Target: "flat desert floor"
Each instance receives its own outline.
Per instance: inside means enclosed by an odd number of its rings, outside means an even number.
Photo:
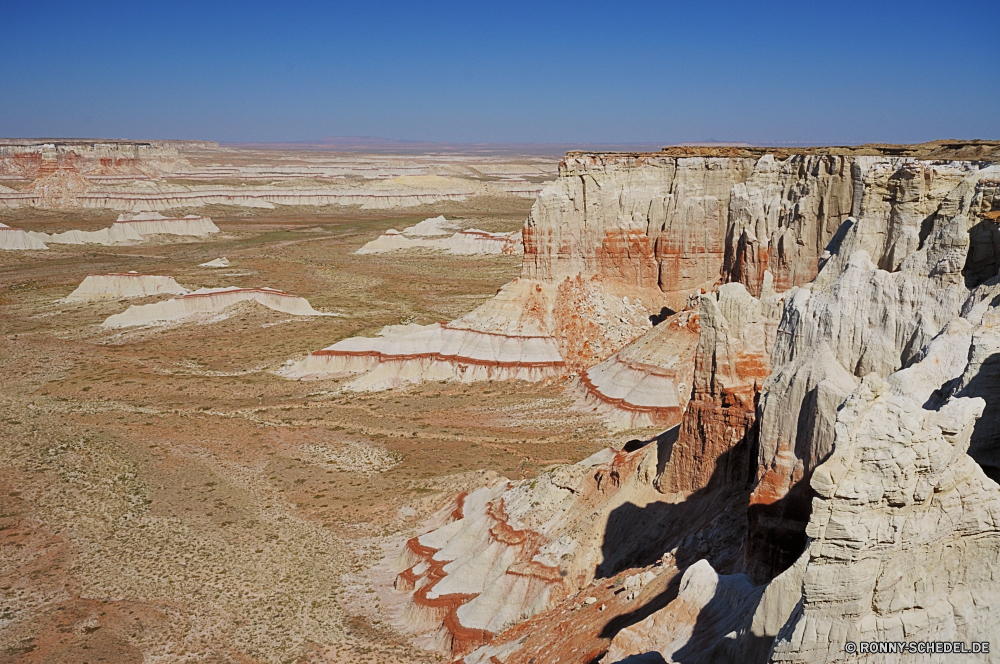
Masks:
[[[401,228],[438,214],[473,220],[470,225],[494,232],[519,229],[532,201],[507,199],[445,203],[397,212],[366,212],[334,207],[255,210],[221,207],[171,211],[210,215],[223,232],[211,238],[119,247],[54,245],[46,252],[0,252],[0,519],[0,662],[425,662],[443,658],[420,650],[388,624],[369,570],[452,495],[500,476],[529,478],[550,465],[575,461],[644,432],[609,434],[596,416],[576,410],[559,383],[434,383],[383,393],[344,393],[336,380],[293,382],[274,374],[284,363],[352,335],[372,335],[386,324],[448,321],[476,307],[519,273],[520,256],[452,256],[424,251],[357,256],[352,252],[390,227]],[[272,287],[305,297],[314,307],[343,317],[297,317],[245,303],[213,319],[167,327],[106,330],[99,323],[132,302],[60,302],[86,275],[129,271],[172,276],[187,288],[230,286]],[[0,223],[46,232],[107,227],[118,215],[108,212],[0,212]],[[223,255],[232,262],[228,269],[196,267]]]

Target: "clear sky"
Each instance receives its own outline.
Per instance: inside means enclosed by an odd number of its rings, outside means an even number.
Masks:
[[[370,136],[427,141],[475,142],[666,143],[705,140],[826,143],[917,142],[939,138],[1000,138],[999,0],[728,2],[475,2],[180,2],[81,2],[0,0],[0,137],[184,138],[229,141],[299,141],[331,136]]]

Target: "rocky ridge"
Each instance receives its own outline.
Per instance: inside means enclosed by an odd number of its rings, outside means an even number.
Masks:
[[[528,337],[551,337],[563,364],[551,364],[545,376],[577,374],[575,389],[585,403],[605,413],[613,426],[650,423],[668,425],[678,422],[688,395],[647,390],[643,382],[673,372],[669,364],[693,348],[693,338],[676,337],[677,348],[644,357],[651,345],[640,338],[652,324],[688,307],[689,298],[724,283],[742,283],[751,296],[764,297],[766,273],[774,295],[809,283],[829,257],[827,247],[849,229],[846,220],[861,217],[889,229],[888,235],[867,237],[878,267],[893,269],[926,238],[930,216],[964,177],[981,169],[982,161],[921,161],[899,155],[900,149],[816,149],[777,158],[774,154],[712,149],[671,149],[649,154],[569,154],[560,166],[560,177],[540,194],[523,228],[524,250],[520,286],[503,288],[497,298],[449,326],[464,329],[463,336],[501,332],[505,341],[483,357],[433,351],[448,367],[439,366],[432,372],[408,371],[405,379],[369,381],[379,389],[426,379],[493,380],[519,376],[516,366]],[[380,345],[377,361],[357,370],[367,372],[380,365],[391,374],[412,357],[412,344],[401,338],[399,347]],[[481,327],[478,321],[520,320],[523,312],[537,312],[540,324],[523,333],[512,324],[501,330]],[[342,375],[343,368],[336,363],[326,372],[319,370],[289,375]],[[485,363],[506,370],[468,373],[463,367]],[[933,146],[926,149],[941,156],[964,149]],[[486,342],[463,340],[459,345],[487,348]],[[320,352],[329,358],[340,350],[336,344]],[[635,349],[622,350],[619,341],[638,343]],[[527,283],[544,297],[541,305]],[[305,362],[318,367],[317,356]]]
[[[131,305],[126,311],[108,317],[101,325],[106,328],[123,328],[139,326],[162,325],[187,321],[222,313],[226,310],[243,302],[255,303],[276,311],[301,316],[335,316],[340,314],[315,311],[305,298],[269,288],[249,288],[228,287],[224,288],[202,288],[185,294],[179,297],[149,304]]]
[[[643,503],[633,527],[646,536],[650,556],[608,556],[616,544],[633,541],[610,516],[603,519],[605,549],[588,563],[593,579],[564,570],[567,587],[524,610],[524,594],[502,593],[486,598],[478,587],[438,598],[456,603],[453,617],[420,624],[467,662],[526,662],[542,651],[533,634],[548,635],[548,655],[569,662],[594,660],[569,633],[586,634],[606,663],[654,654],[663,661],[843,661],[847,642],[894,640],[985,641],[998,608],[995,567],[1000,547],[996,514],[1000,488],[989,476],[996,469],[994,384],[995,324],[1000,265],[996,251],[999,169],[981,162],[919,162],[907,157],[833,155],[777,163],[767,158],[731,191],[725,249],[704,253],[693,263],[696,280],[709,253],[716,255],[724,284],[699,297],[692,391],[674,442],[659,446],[651,485],[663,497]],[[609,264],[595,251],[552,251],[541,261],[539,232],[526,232],[526,265],[552,275],[574,268],[648,279],[657,251],[623,252]],[[481,533],[434,551],[436,589],[459,583],[469,552],[495,546],[495,535]],[[646,571],[674,579],[678,591],[637,611],[613,589]],[[592,591],[607,617],[596,633],[588,602],[568,606],[604,570],[611,582]],[[604,228],[575,222],[559,225],[550,246],[566,247]],[[691,521],[703,500],[729,505],[711,525]],[[459,607],[489,603],[488,615],[509,617],[486,628]],[[536,486],[520,483],[523,502],[543,504]],[[800,189],[777,182],[796,168],[806,181]],[[472,627],[486,644],[470,652],[471,641],[457,636]],[[595,205],[633,198],[597,192]],[[531,514],[511,518],[507,527],[521,531]],[[653,534],[679,529],[678,540],[662,540]],[[564,535],[535,529],[543,543]],[[663,569],[651,565],[659,553],[671,562]],[[562,181],[552,187],[563,193],[578,185]],[[421,541],[443,537],[445,530],[433,529]],[[586,158],[603,169],[606,155]],[[570,209],[561,196],[560,215]]]

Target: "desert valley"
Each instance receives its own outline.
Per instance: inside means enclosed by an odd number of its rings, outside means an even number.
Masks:
[[[904,662],[911,653],[865,653],[870,642],[988,642],[1000,615],[1000,143],[984,141],[793,148],[685,144],[646,152],[352,151],[312,145],[220,145],[209,141],[0,140],[0,662],[121,662],[574,664]],[[963,656],[974,661],[1000,661],[992,652]]]

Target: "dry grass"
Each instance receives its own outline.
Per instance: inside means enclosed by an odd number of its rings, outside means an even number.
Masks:
[[[0,505],[0,661],[281,662],[285,661],[402,662],[434,661],[378,620],[378,606],[358,616],[344,609],[371,595],[363,585],[344,581],[371,564],[388,541],[406,536],[453,492],[479,484],[498,473],[514,478],[532,476],[548,465],[580,459],[612,441],[594,416],[573,411],[559,384],[430,384],[379,394],[341,393],[338,381],[288,382],[273,373],[282,363],[354,334],[370,334],[389,323],[446,321],[471,310],[519,272],[518,257],[459,257],[417,252],[357,257],[352,252],[384,230],[439,214],[470,219],[486,230],[514,230],[522,223],[529,201],[503,200],[503,208],[488,200],[449,204],[395,215],[287,208],[274,211],[209,209],[223,233],[207,241],[181,241],[125,247],[65,247],[0,256]],[[344,318],[297,318],[248,305],[213,323],[121,332],[104,331],[98,324],[127,303],[59,303],[88,274],[128,270],[175,276],[183,286],[270,286],[306,297],[317,309],[344,313]],[[114,214],[19,212],[0,216],[5,224],[44,230],[100,227],[113,221]],[[229,269],[198,269],[198,264],[225,254],[233,263]]]

